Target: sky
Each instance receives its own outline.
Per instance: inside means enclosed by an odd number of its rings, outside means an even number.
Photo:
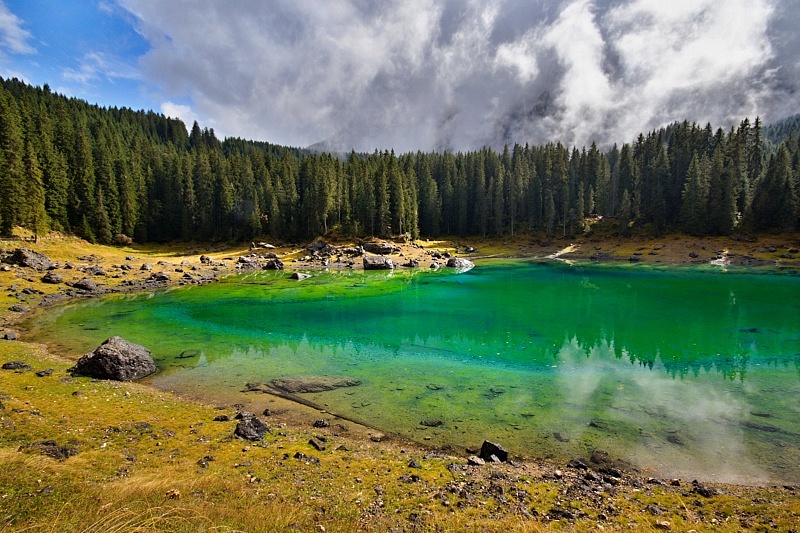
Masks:
[[[577,147],[630,142],[639,134],[684,119],[726,128],[759,115],[767,124],[800,111],[800,0],[388,0],[0,0],[0,74],[100,105],[152,110],[215,130],[218,137],[237,137],[299,147],[314,145],[341,151],[475,150],[488,145],[558,142]]]

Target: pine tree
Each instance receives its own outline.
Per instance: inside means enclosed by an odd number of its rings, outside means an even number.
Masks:
[[[705,232],[717,235],[729,235],[733,230],[736,219],[736,199],[733,173],[731,167],[731,160],[723,155],[726,149],[724,143],[720,142],[715,149],[711,164],[709,176],[708,211]]]
[[[24,186],[25,208],[23,217],[21,221],[22,225],[32,231],[37,236],[46,232],[48,228],[48,219],[45,207],[45,193],[42,179],[42,175],[39,165],[32,143],[28,142],[26,145],[23,161],[25,181]]]
[[[24,177],[23,153],[24,149],[21,119],[15,101],[4,89],[0,88],[0,199],[0,234],[10,235],[13,228],[21,222],[21,217],[25,204],[23,183]]]
[[[689,165],[683,194],[680,218],[682,228],[687,234],[700,235],[705,232],[706,224],[706,212],[708,201],[709,182],[708,163],[705,155],[698,156],[696,152]]]

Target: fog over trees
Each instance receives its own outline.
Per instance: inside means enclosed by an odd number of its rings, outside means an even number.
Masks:
[[[321,153],[235,138],[218,139],[213,131],[194,124],[188,132],[182,121],[151,112],[98,107],[8,78],[0,84],[0,233],[8,235],[17,225],[41,234],[51,230],[72,232],[93,242],[113,243],[121,233],[140,242],[182,240],[249,240],[264,238],[288,241],[314,238],[334,230],[346,236],[496,236],[529,233],[557,237],[583,234],[592,218],[617,233],[644,232],[655,235],[677,230],[696,235],[720,235],[752,231],[797,231],[800,217],[800,143],[796,117],[769,128],[748,119],[728,131],[686,121],[640,135],[634,140],[602,150],[596,146],[568,147],[556,142],[538,146],[514,144],[499,151],[488,148],[459,153],[423,152],[396,154],[391,151],[343,155]]]

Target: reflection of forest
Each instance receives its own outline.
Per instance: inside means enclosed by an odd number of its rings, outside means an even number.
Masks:
[[[395,357],[438,350],[444,356],[481,363],[544,369],[558,361],[561,346],[574,340],[588,358],[611,357],[653,369],[659,365],[674,377],[695,376],[702,372],[719,373],[729,379],[746,379],[749,366],[787,367],[800,372],[800,308],[785,305],[785,294],[799,293],[798,280],[786,276],[718,275],[681,271],[661,272],[555,265],[520,264],[480,268],[468,275],[431,275],[406,273],[390,276],[340,273],[322,276],[304,287],[267,284],[258,275],[195,292],[193,297],[162,304],[182,327],[213,333],[240,347],[291,347],[302,341],[310,350],[349,350],[357,361],[362,347],[372,355],[374,347]],[[225,357],[226,348],[219,353],[206,350],[207,358]]]

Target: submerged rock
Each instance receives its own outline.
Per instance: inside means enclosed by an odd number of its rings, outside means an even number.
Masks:
[[[325,375],[321,376],[302,376],[290,378],[282,378],[271,380],[272,385],[284,391],[291,393],[303,393],[320,392],[332,390],[339,388],[356,386],[361,384],[360,380],[344,376],[332,376]]]
[[[118,336],[112,336],[93,351],[81,357],[74,368],[74,373],[100,379],[108,379],[120,381],[130,381],[139,379],[155,372],[157,369],[148,349],[129,342]]]

